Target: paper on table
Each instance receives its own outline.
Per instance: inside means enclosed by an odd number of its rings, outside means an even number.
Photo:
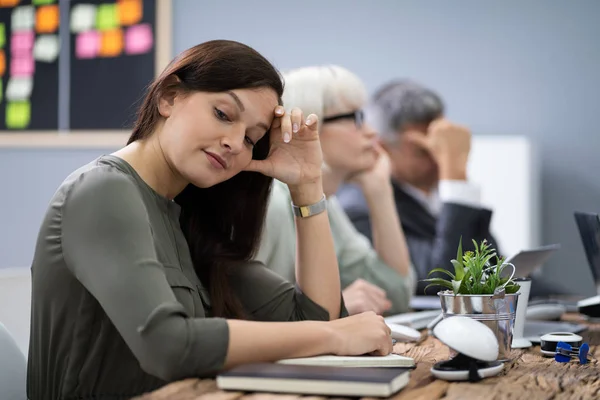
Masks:
[[[90,4],[78,4],[74,5],[71,11],[70,26],[72,32],[79,33],[93,30],[95,28],[96,18],[96,14],[97,6]]]
[[[42,35],[37,38],[35,42],[33,51],[34,59],[38,61],[46,62],[50,63],[56,61],[58,57],[60,48],[60,44],[59,40],[58,35]]]
[[[8,80],[6,91],[6,99],[9,101],[18,101],[27,100],[30,98],[33,86],[33,81],[32,77],[13,77]]]
[[[345,356],[325,355],[310,357],[286,359],[277,362],[281,364],[330,366],[353,367],[413,367],[415,364],[414,359],[396,354],[390,354],[386,356]]]

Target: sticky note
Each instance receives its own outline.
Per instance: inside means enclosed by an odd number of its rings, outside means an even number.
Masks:
[[[36,61],[46,62],[50,63],[56,61],[58,57],[60,48],[60,43],[58,35],[41,35],[36,38],[33,51],[33,56]]]
[[[6,30],[5,25],[4,23],[0,23],[0,49],[5,47],[6,42]]]
[[[21,129],[25,128],[29,125],[30,121],[31,113],[30,105],[29,101],[20,101],[18,102],[8,102],[6,109],[6,124],[7,128],[12,129]]]
[[[59,5],[48,5],[46,6],[38,7],[36,11],[36,33],[52,33],[58,30],[59,22]]]
[[[146,52],[150,51],[153,45],[153,35],[151,26],[148,24],[142,24],[129,27],[126,32],[126,36],[125,40],[126,44],[126,53],[130,55],[146,53]]]
[[[121,29],[115,29],[111,30],[102,32],[101,43],[100,48],[99,55],[103,57],[112,57],[120,55],[122,53],[124,45],[123,40],[123,33]]]
[[[28,30],[32,30],[34,26],[35,20],[35,10],[33,6],[29,5],[30,6],[21,6],[14,8],[11,17],[11,28],[13,32],[17,31]]]
[[[58,0],[33,0],[33,4],[36,5],[46,5],[51,4],[56,2]]]
[[[118,18],[120,25],[131,25],[139,23],[141,21],[143,14],[143,7],[142,0],[119,0],[117,3],[117,8]]]
[[[3,75],[4,76],[6,69],[6,58],[4,50],[0,49],[0,79]]]
[[[71,11],[70,22],[70,28],[73,33],[79,33],[89,31],[95,29],[96,20],[96,16],[97,6],[90,4],[78,4],[74,5]]]
[[[8,80],[6,91],[6,99],[9,101],[26,101],[31,97],[31,93],[33,88],[33,77],[13,77]]]
[[[5,7],[13,7],[19,4],[20,0],[0,0],[0,8]]]
[[[25,56],[13,57],[12,56],[10,66],[10,73],[11,77],[29,77],[33,75],[34,71],[34,60],[32,55]]]
[[[11,53],[12,57],[18,57],[27,55],[31,53],[33,47],[34,41],[34,31],[21,31],[13,33],[11,40]]]
[[[118,24],[117,8],[115,3],[111,4],[102,4],[98,6],[96,14],[96,28],[99,30],[108,30],[112,29],[117,28]]]
[[[100,36],[99,32],[95,31],[87,31],[89,32],[84,32],[77,35],[76,40],[75,49],[76,57],[82,59],[87,59],[97,57],[99,52],[100,44]]]

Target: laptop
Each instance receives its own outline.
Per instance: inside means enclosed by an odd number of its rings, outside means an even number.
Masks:
[[[600,216],[595,213],[576,211],[574,214],[575,221],[579,232],[586,257],[592,276],[600,295]],[[556,332],[560,331],[564,332],[579,333],[587,329],[587,325],[563,322],[547,321],[529,321],[525,324],[524,333],[524,337],[535,343],[539,343],[539,336],[551,332]],[[589,303],[598,303],[599,299],[595,296],[575,303],[575,312],[579,312],[583,303],[586,307],[590,307]],[[573,311],[571,302],[558,301],[557,304],[562,304],[568,306],[568,311]]]
[[[506,260],[505,262],[513,264],[515,268],[515,277],[528,277],[533,273],[539,270],[548,259],[560,248],[560,244],[553,244],[527,250],[523,250]]]

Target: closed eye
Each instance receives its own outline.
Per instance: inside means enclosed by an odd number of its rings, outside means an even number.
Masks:
[[[249,136],[245,136],[245,140],[250,146],[254,146],[255,144],[254,140],[253,142],[252,140]]]
[[[215,116],[220,120],[228,122],[231,122],[231,119],[222,111],[215,107],[214,110]]]

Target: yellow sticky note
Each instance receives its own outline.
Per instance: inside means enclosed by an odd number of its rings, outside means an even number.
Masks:
[[[25,128],[29,125],[31,116],[31,110],[29,101],[20,101],[18,102],[8,102],[6,109],[6,127],[10,129],[21,129]]]

